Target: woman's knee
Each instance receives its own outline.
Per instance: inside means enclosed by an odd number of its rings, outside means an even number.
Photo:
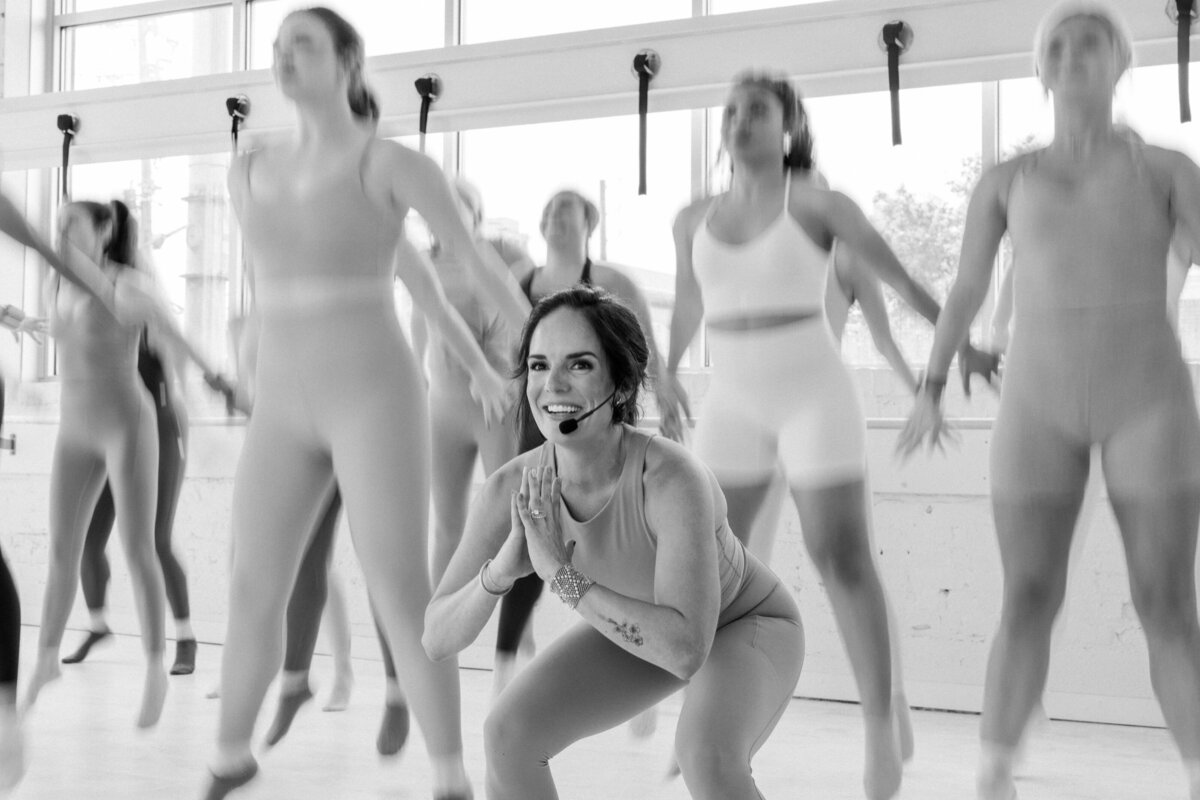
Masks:
[[[1030,622],[1041,622],[1049,626],[1060,609],[1064,598],[1065,586],[1063,582],[1047,576],[1027,576],[1005,577],[1003,619],[1010,622],[1024,625]]]
[[[549,757],[547,748],[542,744],[539,734],[546,729],[546,720],[539,723],[514,703],[498,702],[484,722],[484,738],[486,758],[490,770],[501,776],[514,769],[548,766]]]
[[[1179,581],[1164,580],[1133,587],[1132,600],[1146,635],[1153,638],[1164,637],[1175,637],[1194,633],[1197,628],[1197,609],[1194,585],[1181,586]]]
[[[868,579],[877,577],[875,564],[865,531],[847,522],[831,524],[829,530],[806,537],[806,546],[817,569],[826,580],[833,580],[845,586],[858,586]]]
[[[751,771],[747,752],[735,749],[730,742],[719,737],[719,731],[687,732],[681,726],[676,735],[676,753],[681,771],[689,790],[695,797],[730,798],[740,796],[742,788],[751,780]]]

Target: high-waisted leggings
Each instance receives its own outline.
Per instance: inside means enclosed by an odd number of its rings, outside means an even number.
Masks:
[[[760,797],[751,774],[751,761],[786,709],[800,674],[804,650],[803,632],[796,605],[781,582],[758,607],[718,628],[705,665],[687,682],[626,651],[584,622],[574,627],[539,654],[498,697],[484,727],[487,756],[487,797],[491,800],[543,800],[557,796],[549,768],[551,759],[575,741],[615,727],[688,685],[676,732],[675,752],[690,795],[701,800],[743,800]]]
[[[159,449],[157,481],[158,489],[154,533],[155,550],[162,570],[168,602],[175,620],[184,620],[190,618],[190,610],[186,574],[172,548],[172,537],[175,515],[185,476],[188,432],[186,422],[180,418],[170,396],[156,395],[154,387],[147,387],[151,391],[156,412]],[[103,610],[106,605],[106,592],[111,573],[105,550],[115,522],[115,507],[110,483],[106,482],[95,508],[85,539],[81,569],[81,582],[86,606],[92,610]]]
[[[15,690],[18,676],[20,641],[20,626],[21,622],[19,594],[2,551],[0,549],[0,688]],[[0,378],[0,432],[3,428],[4,408],[5,397],[3,380]]]
[[[322,614],[328,598],[328,577],[336,534],[343,506],[340,492],[335,487],[325,508],[304,554],[293,590],[288,602],[286,614],[286,630],[283,669],[289,672],[306,672],[310,669],[319,633]],[[393,679],[397,677],[395,664],[382,629],[372,608],[386,676]]]
[[[233,505],[233,571],[230,589],[230,615],[222,665],[219,745],[236,751],[248,746],[265,693],[282,663],[284,614],[306,548],[327,505],[329,487],[336,481],[345,505],[355,549],[411,707],[433,756],[462,752],[457,667],[453,659],[434,664],[419,643],[431,590],[427,564],[430,429],[423,381],[395,314],[390,291],[375,298],[314,314],[264,310],[257,366],[257,395],[235,479]]]
[[[130,565],[145,647],[149,653],[161,653],[164,644],[163,613],[163,578],[153,550],[154,518],[157,502],[158,439],[154,411],[149,394],[137,379],[124,374],[62,381],[61,422],[52,462],[50,497],[50,564],[40,637],[41,648],[58,648],[69,615],[79,580],[80,563],[87,526],[106,479],[111,483],[119,531]]]

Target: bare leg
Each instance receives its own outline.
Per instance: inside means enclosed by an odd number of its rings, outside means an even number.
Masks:
[[[991,647],[986,675],[981,730],[983,753],[978,785],[980,798],[1006,800],[1016,796],[1012,776],[1012,758],[1030,715],[1042,695],[1048,669],[1051,630],[1064,596],[1071,540],[1084,486],[1082,474],[1076,491],[1058,496],[1006,496],[993,491],[993,508],[1004,576],[1004,593],[1000,623]]]
[[[808,552],[824,582],[858,687],[866,729],[866,764],[863,784],[868,798],[879,800],[893,797],[899,790],[902,774],[902,761],[892,703],[892,657],[885,596],[871,548],[863,480],[817,488],[792,488]]]
[[[1121,531],[1130,574],[1132,598],[1147,637],[1152,685],[1172,736],[1186,764],[1193,799],[1200,790],[1200,671],[1200,627],[1197,622],[1195,575],[1197,525],[1200,520],[1200,489],[1192,487],[1164,494],[1118,491],[1110,487],[1110,495]]]
[[[333,682],[327,699],[323,711],[342,711],[348,706],[354,682],[353,666],[351,658],[352,638],[347,595],[338,568],[331,562],[327,576],[327,600],[322,618],[322,628],[326,633],[333,656],[334,666]]]

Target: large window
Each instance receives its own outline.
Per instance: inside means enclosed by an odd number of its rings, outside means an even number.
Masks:
[[[339,12],[362,34],[367,56],[437,48],[445,46],[445,0],[406,0],[402,2],[382,2],[378,0],[331,0],[320,4]],[[250,4],[250,68],[257,69],[272,66],[272,46],[280,23],[287,14],[294,10],[315,5],[301,0],[254,0]]]
[[[634,116],[511,127],[463,133],[462,173],[481,189],[489,226],[505,229],[525,242],[536,264],[545,262],[545,245],[539,229],[542,209],[553,193],[567,187],[581,192],[600,207],[602,220],[591,241],[591,257],[621,265],[645,292],[652,309],[656,338],[665,347],[673,292],[674,255],[671,231],[673,217],[690,200],[690,111],[651,114],[648,121],[648,195],[638,196],[638,123]]]
[[[610,0],[600,3],[581,0],[510,0],[504,3],[493,0],[462,0],[462,43],[485,42],[685,18],[692,16],[692,0]]]
[[[227,6],[176,12],[86,24],[64,28],[62,42],[62,88],[80,90],[229,72],[232,68],[232,10]]]

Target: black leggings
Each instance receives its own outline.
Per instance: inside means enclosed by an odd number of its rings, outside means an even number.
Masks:
[[[335,488],[331,498],[304,553],[294,587],[287,605],[284,671],[309,671],[317,641],[322,613],[328,596],[328,571],[332,556],[334,540],[342,508],[341,492]],[[380,644],[387,678],[396,678],[396,668],[373,607],[372,614]]]
[[[172,550],[172,535],[175,515],[185,475],[186,461],[187,431],[182,427],[171,402],[155,396],[159,445],[158,488],[154,538],[156,553],[162,569],[167,597],[175,620],[190,618],[190,606],[185,572]],[[81,565],[81,582],[86,605],[90,610],[100,610],[106,607],[106,592],[111,573],[105,550],[115,521],[115,507],[110,487],[107,481],[95,507],[85,540]]]
[[[19,595],[1,549],[0,551],[0,688],[10,688],[15,692],[17,680],[19,661],[21,616]],[[0,379],[0,427],[2,427],[4,411],[4,384]]]

